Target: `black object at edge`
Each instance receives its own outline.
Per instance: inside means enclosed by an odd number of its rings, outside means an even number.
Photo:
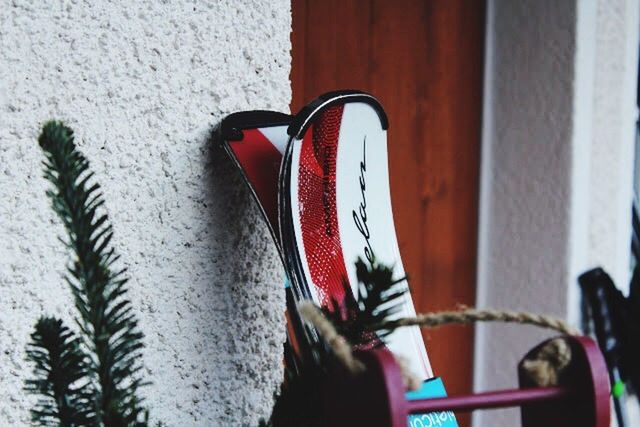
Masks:
[[[633,383],[635,367],[637,362],[633,356],[635,352],[634,346],[637,338],[630,334],[633,321],[628,301],[614,283],[610,276],[601,268],[596,268],[586,272],[579,276],[578,281],[588,304],[598,344],[607,364],[612,387],[621,381]],[[628,425],[624,396],[612,394],[614,406],[618,422],[618,426],[623,427]]]
[[[598,267],[581,274],[578,279],[580,286],[588,304],[596,335],[600,348],[604,355],[609,367],[621,367],[624,363],[625,326],[626,326],[625,318],[627,307],[625,298],[621,291],[616,287],[612,279],[602,268]]]
[[[264,110],[255,110],[253,111],[246,111],[233,113],[225,117],[221,122],[218,128],[218,135],[222,141],[238,141],[243,139],[243,135],[242,130],[283,125],[290,125],[293,116],[283,113]]]
[[[382,129],[387,130],[389,126],[388,118],[380,102],[373,96],[367,93],[356,90],[340,90],[326,93],[320,96],[305,106],[294,116],[290,125],[287,131],[290,136],[294,136],[298,139],[301,139],[306,129],[310,126],[312,117],[329,107],[342,102],[346,103],[357,102],[361,102],[369,104],[374,108],[378,115],[381,123]]]

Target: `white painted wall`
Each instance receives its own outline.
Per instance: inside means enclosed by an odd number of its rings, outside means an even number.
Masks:
[[[637,115],[636,96],[638,57],[639,8],[637,1],[616,0],[612,1],[599,1],[598,6],[596,34],[596,63],[594,68],[593,123],[591,158],[589,233],[589,262],[591,266],[601,265],[611,274],[619,288],[628,289],[630,277],[629,252],[631,229],[630,213],[633,194],[634,153],[635,124]]]
[[[487,29],[487,47],[481,187],[477,306],[506,308],[564,315],[567,307],[569,276],[570,201],[571,192],[573,81],[577,7],[575,1],[558,2],[533,0],[516,2],[497,0],[488,2]],[[516,363],[526,351],[548,334],[531,327],[493,324],[478,326],[476,335],[475,386],[481,390],[516,386]],[[475,417],[476,425],[495,426],[517,426],[518,410],[501,410],[481,413]]]
[[[115,232],[115,243],[132,278],[129,287],[145,337],[145,374],[154,384],[145,390],[153,419],[172,426],[257,425],[258,417],[268,415],[273,393],[281,379],[281,346],[284,339],[282,271],[268,233],[236,172],[209,141],[210,130],[226,114],[239,110],[264,108],[287,111],[290,98],[290,6],[287,0],[96,2],[57,1],[39,2],[0,0],[0,281],[0,425],[27,425],[31,401],[21,389],[29,371],[23,349],[38,315],[59,315],[72,324],[71,296],[61,277],[68,258],[57,238],[63,230],[50,211],[41,170],[42,155],[35,140],[44,121],[53,118],[64,120],[76,130],[77,143],[90,160],[102,186]]]
[[[490,0],[488,4],[484,115],[478,272],[478,306],[526,310],[561,316],[575,323],[578,319],[579,295],[576,280],[578,274],[591,266],[604,264],[619,281],[628,279],[630,204],[632,177],[633,123],[635,119],[635,80],[637,73],[638,27],[638,2],[633,0],[576,0],[560,2],[552,0]],[[531,327],[492,325],[477,327],[475,365],[475,388],[481,390],[516,386],[516,363],[527,350],[549,334]],[[474,419],[477,426],[512,426],[518,424],[518,410],[501,410],[477,414]]]

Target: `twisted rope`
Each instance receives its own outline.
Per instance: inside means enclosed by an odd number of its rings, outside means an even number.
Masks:
[[[536,384],[540,386],[550,386],[558,384],[560,373],[571,363],[571,350],[565,339],[557,338],[550,341],[538,351],[538,353],[531,359],[524,360],[522,366],[531,380]]]
[[[375,330],[392,330],[402,327],[412,326],[429,327],[437,327],[448,324],[466,324],[482,321],[493,321],[522,324],[527,324],[558,331],[566,335],[580,335],[579,331],[561,320],[553,317],[525,312],[494,310],[463,309],[455,311],[446,311],[423,314],[410,318],[403,318],[384,322],[377,326]],[[533,359],[524,360],[523,367],[532,381],[540,386],[556,385],[560,374],[569,364],[571,360],[571,349],[564,339],[558,338],[548,342],[545,346],[540,349]],[[339,334],[333,324],[327,319],[319,308],[310,302],[302,302],[298,307],[299,312],[304,319],[311,323],[325,340],[339,361],[351,372],[355,374],[363,372],[366,368],[353,354],[353,349],[346,339]],[[417,390],[422,382],[409,370],[408,363],[404,359],[394,355],[399,366],[405,387],[410,390]]]
[[[328,320],[317,306],[310,302],[303,302],[298,305],[298,311],[301,316],[315,327],[318,332],[324,339],[335,355],[338,360],[351,372],[355,374],[363,372],[365,368],[364,364],[354,357],[352,347],[345,338],[339,335],[333,324]]]
[[[490,310],[465,309],[453,311],[444,311],[432,313],[421,314],[414,317],[387,321],[377,326],[375,329],[392,330],[401,327],[411,326],[432,327],[437,327],[448,324],[466,324],[481,321],[493,321],[509,323],[527,324],[558,331],[566,335],[580,335],[579,331],[561,320],[550,316],[535,314],[527,312],[519,312],[507,310]]]

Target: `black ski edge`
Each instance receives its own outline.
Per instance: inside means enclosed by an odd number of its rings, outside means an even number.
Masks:
[[[292,119],[292,116],[284,113],[264,110],[253,110],[233,113],[225,117],[218,126],[217,131],[218,141],[238,141],[243,139],[243,130],[276,126],[289,125]]]
[[[340,90],[326,93],[320,96],[305,106],[293,118],[287,130],[288,134],[298,139],[302,139],[305,132],[312,123],[315,116],[331,106],[342,103],[362,102],[370,105],[374,108],[378,115],[380,120],[382,129],[387,130],[389,126],[388,118],[380,102],[373,96],[365,92],[354,90]]]

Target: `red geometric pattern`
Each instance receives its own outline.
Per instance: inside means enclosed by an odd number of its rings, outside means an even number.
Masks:
[[[318,292],[319,303],[325,307],[332,299],[341,302],[344,298],[343,282],[348,276],[343,256],[338,225],[336,194],[336,165],[339,135],[344,105],[338,105],[322,112],[305,135],[302,142],[299,175],[298,195],[302,237],[311,278]]]

